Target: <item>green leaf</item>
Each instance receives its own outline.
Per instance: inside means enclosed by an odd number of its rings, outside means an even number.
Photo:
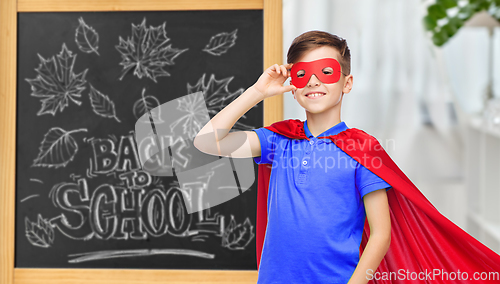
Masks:
[[[484,1],[478,5],[478,9],[480,9],[476,11],[486,10],[489,9],[489,8],[491,4],[491,2],[489,1]]]
[[[434,29],[437,25],[437,20],[432,17],[428,15],[423,18],[423,24],[426,30],[430,31]]]
[[[450,8],[456,7],[458,4],[456,0],[437,0],[436,2],[441,5],[445,8],[447,9]]]
[[[442,26],[441,29],[441,31],[445,32],[448,38],[450,38],[457,32],[457,28],[452,24],[448,23],[447,24]]]
[[[453,25],[457,30],[461,28],[463,26],[464,22],[464,21],[457,17],[454,17],[449,19],[449,24]]]
[[[487,0],[469,0],[469,2],[475,12],[478,12],[488,8],[490,6],[491,2]]]
[[[471,4],[464,6],[463,7],[459,9],[459,15],[461,16],[460,18],[465,21],[469,19],[475,12],[475,5]]]
[[[429,16],[430,16],[436,19],[440,19],[446,17],[447,15],[445,8],[439,4],[434,4],[432,5],[431,5],[427,8]]]
[[[445,43],[446,43],[449,38],[446,32],[442,30],[441,30],[438,32],[434,33],[433,37],[432,38],[433,41],[436,46],[441,46]]]

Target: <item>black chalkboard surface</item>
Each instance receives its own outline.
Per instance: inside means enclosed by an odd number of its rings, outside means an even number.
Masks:
[[[189,214],[183,200],[189,195],[175,176],[154,176],[141,169],[134,132],[135,123],[148,110],[194,92],[202,92],[206,101],[218,102],[207,106],[211,117],[255,82],[263,70],[263,16],[261,10],[241,11],[173,11],[151,12],[18,13],[18,57],[16,187],[16,233],[15,266],[19,268],[129,268],[182,269],[256,269],[255,238],[256,183],[238,196],[216,206]],[[239,130],[249,130],[263,126],[263,110],[261,102],[249,111],[234,127]],[[200,127],[196,115],[196,107],[194,103],[179,107],[184,131],[196,132]]]

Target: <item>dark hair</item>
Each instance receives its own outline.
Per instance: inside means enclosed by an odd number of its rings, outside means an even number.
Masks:
[[[347,45],[347,41],[339,36],[331,34],[327,32],[314,30],[315,31],[309,31],[302,34],[295,38],[289,48],[287,55],[287,63],[295,63],[307,52],[316,48],[324,46],[329,46],[335,48],[340,54],[339,62],[343,73],[349,75],[350,73],[350,51]]]

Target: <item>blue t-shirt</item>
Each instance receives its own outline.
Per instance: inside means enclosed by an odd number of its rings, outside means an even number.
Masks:
[[[261,145],[261,156],[253,158],[257,164],[272,164],[267,203],[268,213],[268,221],[259,269],[258,284],[284,283],[347,283],[359,262],[359,250],[366,215],[363,200],[364,195],[378,189],[391,189],[390,185],[367,169],[340,149],[329,139],[318,139],[311,134],[305,120],[304,131],[309,139],[292,139],[263,128],[253,129],[258,135]],[[316,137],[334,135],[349,128],[344,122],[340,122]]]

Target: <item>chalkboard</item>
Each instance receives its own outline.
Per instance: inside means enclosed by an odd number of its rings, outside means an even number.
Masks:
[[[199,119],[195,102],[187,100],[195,95],[204,99],[211,118],[257,80],[263,69],[263,10],[213,11],[95,12],[42,12],[18,14],[17,122],[16,155],[16,210],[15,267],[20,268],[104,268],[227,269],[256,270],[255,239],[256,182],[239,195],[220,204],[189,214],[185,201],[189,194],[176,175],[153,175],[142,169],[135,131],[136,124],[149,110],[175,100],[178,104],[177,112],[184,114],[166,122],[177,125],[185,132],[196,133],[204,119]],[[234,125],[239,131],[263,127],[263,109],[261,103],[251,109]],[[184,156],[186,163],[200,163],[201,156],[183,155],[182,148],[177,156]],[[186,153],[194,153],[192,145],[186,145]]]

